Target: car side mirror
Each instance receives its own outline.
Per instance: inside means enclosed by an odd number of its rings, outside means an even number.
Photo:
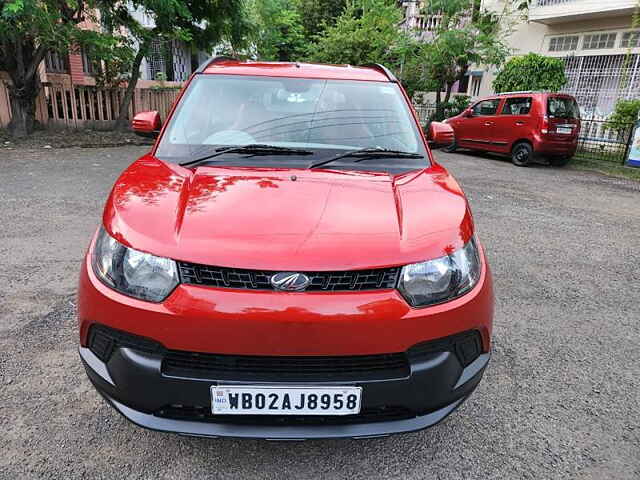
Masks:
[[[427,133],[427,139],[431,146],[448,146],[453,144],[455,139],[454,129],[449,124],[441,122],[434,122],[436,121],[430,123]]]
[[[473,110],[469,109],[468,109],[464,111],[463,116],[464,117],[472,117],[473,115]]]
[[[159,113],[156,111],[144,111],[136,114],[132,120],[131,125],[134,132],[137,135],[149,138],[156,138],[159,134],[162,124]]]

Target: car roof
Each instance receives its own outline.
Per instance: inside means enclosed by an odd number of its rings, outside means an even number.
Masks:
[[[209,74],[219,74],[302,78],[373,81],[386,82],[395,81],[393,75],[381,66],[367,66],[333,65],[307,63],[285,62],[242,61],[224,58],[210,60],[198,69],[198,73]]]
[[[476,103],[479,101],[504,98],[528,96],[533,97],[542,97],[555,96],[575,98],[571,95],[566,93],[555,92],[535,91],[519,91],[517,92],[507,92],[488,96],[477,99],[473,101]]]

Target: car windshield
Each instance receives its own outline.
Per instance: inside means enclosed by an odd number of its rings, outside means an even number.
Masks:
[[[579,107],[574,99],[569,97],[549,97],[548,99],[547,110],[549,117],[554,118],[579,119],[580,117]]]
[[[366,148],[384,149],[419,154],[424,158],[393,158],[389,156],[359,163],[348,157],[331,164],[331,168],[351,168],[361,170],[386,170],[424,168],[428,165],[427,154],[406,102],[397,84],[385,82],[287,78],[223,75],[196,75],[185,93],[158,145],[156,156],[169,161],[183,162],[207,155],[223,147],[259,144],[307,150],[314,154],[305,156],[287,155],[260,155],[229,153],[217,156],[210,161],[227,165],[299,167],[352,150]]]

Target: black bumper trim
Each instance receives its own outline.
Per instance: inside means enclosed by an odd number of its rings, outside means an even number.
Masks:
[[[463,403],[468,397],[464,397],[436,411],[409,419],[367,424],[358,424],[333,426],[262,426],[227,424],[220,424],[183,420],[177,420],[159,417],[132,409],[108,396],[104,392],[100,392],[111,405],[128,420],[139,426],[152,430],[175,433],[186,435],[216,438],[223,437],[274,440],[284,441],[294,440],[344,438],[362,439],[388,436],[393,434],[406,433],[421,430],[439,423]]]
[[[251,438],[287,440],[330,438],[358,438],[382,436],[419,430],[437,424],[457,408],[476,388],[490,359],[490,353],[483,353],[473,362],[463,369],[452,367],[459,364],[449,352],[443,352],[412,364],[412,375],[406,379],[377,382],[341,382],[341,384],[356,384],[364,386],[370,401],[381,405],[399,396],[414,404],[414,408],[423,407],[422,413],[416,410],[416,416],[410,418],[377,422],[330,425],[262,425],[206,422],[187,419],[174,419],[154,415],[156,407],[144,401],[153,402],[164,393],[183,396],[185,401],[202,395],[202,386],[208,393],[208,385],[217,382],[172,379],[162,376],[160,369],[161,360],[157,357],[127,348],[118,348],[109,364],[105,364],[88,349],[80,346],[79,352],[89,377],[96,388],[114,408],[126,418],[136,424],[149,429],[198,436]],[[445,386],[440,382],[450,378],[450,389],[446,394],[428,387],[434,379],[440,379],[436,384],[440,389]],[[436,404],[424,411],[425,401],[437,397],[448,400]],[[163,382],[158,391],[154,393],[156,380]],[[144,402],[137,405],[131,403],[134,398],[136,402]]]

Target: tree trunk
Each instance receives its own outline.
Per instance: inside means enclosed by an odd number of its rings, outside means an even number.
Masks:
[[[5,52],[11,52],[11,56],[6,54],[1,59],[11,79],[11,84],[8,88],[11,111],[11,120],[8,126],[10,134],[17,137],[24,137],[33,132],[35,125],[36,100],[40,90],[40,85],[38,73],[38,67],[44,57],[45,51],[42,47],[36,47],[32,41],[25,41],[13,44],[8,42],[1,45]]]
[[[443,107],[442,102],[441,96],[442,84],[439,84],[436,90],[436,105],[435,120],[437,121],[441,121],[444,117]]]
[[[114,126],[114,130],[127,130],[128,126],[127,115],[140,74],[140,67],[146,50],[145,45],[141,45],[133,61],[130,80],[129,80],[125,94],[119,106],[119,114]]]
[[[9,88],[9,96],[12,115],[11,120],[8,126],[9,133],[13,136],[18,137],[25,137],[33,132],[35,124],[36,99],[39,92],[39,88],[35,87],[26,88],[26,87],[19,89],[12,85]]]

